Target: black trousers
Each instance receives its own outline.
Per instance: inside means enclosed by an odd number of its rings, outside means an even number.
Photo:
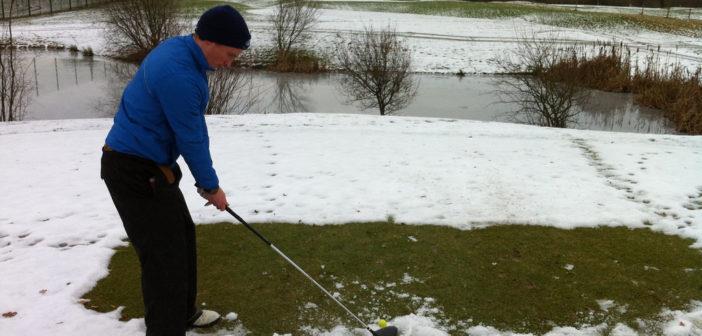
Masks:
[[[178,185],[182,174],[179,167],[175,166],[174,173],[176,178],[173,183],[169,183],[165,175],[154,162],[142,158],[113,151],[104,151],[101,161],[101,176],[107,187],[120,216],[130,241],[138,256],[141,267],[141,285],[145,310],[146,336],[184,336],[187,328],[200,314],[196,307],[197,277],[195,229],[182,193]]]

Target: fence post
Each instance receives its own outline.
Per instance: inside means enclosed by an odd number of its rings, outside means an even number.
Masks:
[[[56,83],[57,87],[57,91],[60,90],[59,79],[58,72],[57,59],[55,58],[54,57],[55,65]]]
[[[639,14],[644,15],[644,10],[645,0],[642,0],[641,3],[641,13]]]
[[[75,58],[73,58],[74,67],[75,81],[76,85],[78,85],[77,67],[77,62]]]
[[[54,0],[49,0],[49,8],[50,14],[53,14],[53,10],[52,1]]]
[[[35,80],[35,85],[36,95],[39,96],[39,87],[37,71],[36,64],[36,57],[34,57],[33,61]]]
[[[28,16],[31,16],[31,0],[27,0],[27,6],[28,12]]]
[[[69,10],[72,10],[72,0],[69,0]]]
[[[0,6],[2,10],[2,18],[5,19],[4,1],[5,0],[0,0]]]

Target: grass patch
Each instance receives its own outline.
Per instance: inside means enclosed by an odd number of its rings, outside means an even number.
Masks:
[[[653,31],[696,37],[702,37],[702,20],[687,20],[648,15],[575,11],[570,9],[548,6],[458,1],[404,1],[402,2],[319,2],[323,8],[336,9],[345,9],[384,12],[409,13],[416,14],[492,19],[527,16],[530,20],[544,24],[562,27],[574,28],[597,29],[626,28],[645,29]]]
[[[549,25],[571,28],[602,29],[622,28],[644,29],[652,31],[695,37],[702,37],[702,21],[698,20],[686,20],[675,18],[669,18],[657,16],[632,14],[605,13],[585,12],[577,12],[570,11],[538,16],[535,18],[536,22]]]
[[[445,1],[413,1],[391,2],[358,2],[353,1],[349,2],[320,2],[321,8],[336,9],[346,9],[368,11],[405,13],[415,14],[479,18],[497,18],[514,17],[542,13],[551,13],[566,12],[566,10],[557,8],[552,8],[540,6],[497,3],[469,2]]]
[[[304,73],[320,73],[328,71],[330,62],[328,58],[321,54],[316,52],[302,49],[291,49],[288,53],[269,51],[272,55],[272,62],[265,67],[270,71]],[[263,57],[264,60],[269,57]]]
[[[607,323],[611,329],[620,321],[648,335],[660,333],[657,323],[661,309],[686,309],[691,300],[702,300],[702,255],[699,250],[688,248],[692,241],[643,229],[609,228],[564,230],[547,227],[525,226],[498,226],[468,231],[436,226],[413,226],[385,223],[359,223],[344,225],[316,226],[288,224],[256,224],[258,229],[331,292],[338,292],[345,303],[367,321],[413,313],[420,309],[439,308],[433,315],[447,330],[460,331],[467,326],[482,324],[519,332],[543,333],[557,326]],[[329,329],[340,322],[350,326],[356,325],[313,285],[241,225],[218,224],[197,226],[200,276],[198,302],[206,302],[209,309],[238,313],[240,323],[254,335],[288,332],[302,335],[301,326]],[[119,248],[110,263],[110,274],[85,295],[87,307],[104,313],[124,305],[123,320],[143,316],[139,286],[139,266],[132,248]],[[597,300],[613,300],[606,312]],[[224,326],[234,328],[235,322]]]
[[[182,6],[187,10],[199,14],[213,7],[220,5],[229,5],[233,7],[238,11],[244,15],[246,11],[252,7],[242,3],[232,2],[220,0],[182,0]]]

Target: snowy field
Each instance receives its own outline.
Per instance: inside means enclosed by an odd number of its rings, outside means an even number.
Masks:
[[[251,222],[277,221],[331,224],[353,221],[381,221],[392,215],[397,222],[439,224],[466,230],[498,223],[545,225],[561,228],[612,226],[643,228],[694,239],[696,248],[702,247],[702,137],[634,134],[554,129],[508,124],[421,118],[322,114],[287,114],[208,117],[213,156],[221,182],[234,209]],[[125,232],[99,175],[100,148],[111,123],[110,119],[17,122],[0,125],[0,184],[5,192],[0,195],[0,312],[17,312],[13,318],[0,318],[0,335],[138,335],[143,332],[143,320],[118,321],[119,309],[106,315],[86,309],[78,300],[104,276],[115,247],[124,245]],[[229,215],[205,206],[193,188],[193,179],[187,172],[181,185],[196,223],[231,221]],[[407,336],[448,335],[437,327],[431,316],[419,311],[412,315],[395,317],[392,321]],[[702,302],[690,312],[675,312],[675,319],[668,321],[667,335],[702,335]],[[599,335],[602,325],[578,330],[565,326],[554,329],[549,335]],[[470,335],[512,335],[486,326],[473,326]],[[324,335],[351,336],[353,330],[340,326]],[[632,330],[622,324],[613,335],[631,335]]]
[[[534,23],[526,18],[488,19],[466,18],[409,14],[354,11],[348,10],[320,10],[319,23],[313,28],[313,37],[307,47],[322,52],[331,52],[343,37],[362,32],[367,25],[377,28],[393,27],[403,37],[413,52],[414,60],[413,68],[415,72],[455,73],[461,70],[466,73],[496,73],[501,71],[498,58],[516,49],[519,39],[525,37],[555,39],[568,43],[592,44],[599,42],[625,43],[635,52],[632,58],[643,60],[660,46],[662,61],[666,63],[678,62],[690,69],[695,69],[702,64],[702,39],[627,28],[612,30],[594,30],[563,28]],[[17,20],[13,29],[21,41],[28,44],[46,45],[52,42],[67,45],[77,45],[80,49],[90,47],[98,54],[105,54],[109,48],[104,39],[104,17],[99,10],[83,10],[42,17]],[[272,46],[271,26],[266,17],[274,11],[272,7],[257,8],[267,3],[257,1],[248,3],[256,8],[248,11],[247,18],[251,28],[253,49]]]

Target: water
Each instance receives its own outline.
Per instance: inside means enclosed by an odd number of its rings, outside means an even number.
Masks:
[[[37,86],[33,89],[33,97],[24,120],[109,117],[113,115],[123,89],[130,77],[134,67],[99,58],[87,58],[67,52],[43,52],[30,51],[22,54],[27,60],[27,74],[33,81],[35,61]],[[338,88],[339,74],[284,74],[261,71],[247,71],[251,83],[237,92],[239,101],[251,102],[250,106],[238,103],[229,113],[280,113],[301,112],[378,114],[374,110],[360,111],[356,106],[345,104],[345,97]],[[515,103],[502,103],[497,86],[500,76],[468,76],[461,78],[456,76],[423,74],[417,76],[420,83],[416,98],[410,105],[394,114],[401,116],[434,117],[488,121],[513,122],[512,112],[519,109]],[[632,95],[592,91],[589,103],[579,107],[582,111],[572,127],[582,129],[647,133],[675,133],[672,124],[664,118],[661,111],[638,106],[634,104]]]

